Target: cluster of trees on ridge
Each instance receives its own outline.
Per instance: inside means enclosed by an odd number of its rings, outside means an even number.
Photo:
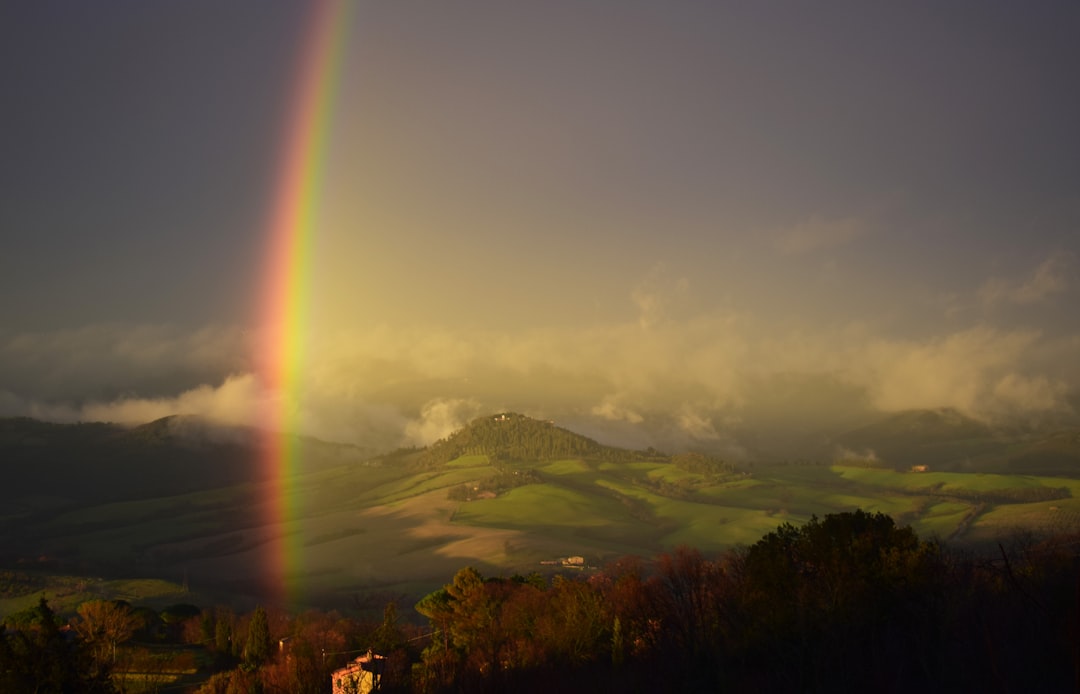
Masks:
[[[449,499],[459,501],[468,501],[488,495],[497,495],[514,488],[530,484],[543,483],[543,478],[537,471],[528,469],[520,470],[509,469],[502,463],[495,463],[496,473],[480,480],[475,484],[463,484],[450,488],[447,494]]]
[[[882,515],[857,511],[815,518],[800,528],[786,523],[754,544],[711,558],[684,546],[647,564],[633,557],[618,561],[591,575],[486,577],[472,567],[460,570],[449,584],[419,601],[416,609],[430,621],[427,628],[401,622],[393,602],[387,605],[381,622],[365,622],[333,613],[309,612],[294,617],[261,609],[242,617],[220,609],[198,611],[180,622],[181,639],[212,654],[219,673],[205,682],[200,692],[329,692],[331,670],[369,648],[388,657],[381,689],[398,692],[597,691],[852,691],[965,690],[1060,691],[1074,688],[1080,668],[1080,637],[1078,537],[1065,535],[1041,541],[1019,537],[990,556],[953,552]],[[119,639],[84,627],[65,639],[43,602],[38,625],[9,626],[0,645],[0,688],[4,691],[114,691],[108,665]]]
[[[428,447],[421,455],[420,464],[432,467],[444,464],[464,455],[486,455],[495,460],[507,459],[536,460],[562,456],[587,455],[600,450],[601,446],[596,442],[545,422],[514,413],[505,413],[477,418],[468,425]]]
[[[487,455],[492,461],[547,460],[566,458],[583,458],[632,461],[641,459],[649,453],[632,451],[603,445],[591,439],[558,426],[551,422],[538,420],[516,413],[502,413],[478,418],[446,438],[436,442],[420,453],[417,464],[422,467],[436,467],[466,455]]]

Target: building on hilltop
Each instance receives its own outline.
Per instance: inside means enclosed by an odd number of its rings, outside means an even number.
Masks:
[[[366,654],[357,658],[343,668],[334,671],[331,676],[333,694],[365,694],[380,690],[386,660],[385,656],[375,654],[369,650]]]

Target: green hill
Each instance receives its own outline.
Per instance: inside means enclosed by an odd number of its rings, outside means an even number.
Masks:
[[[463,428],[430,446],[420,457],[421,465],[432,466],[444,464],[464,455],[485,455],[494,460],[547,460],[570,457],[594,457],[604,455],[609,457],[620,449],[605,447],[593,440],[557,426],[553,422],[537,420],[517,413],[501,413],[475,419]]]

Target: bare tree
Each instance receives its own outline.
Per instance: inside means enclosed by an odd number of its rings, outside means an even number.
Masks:
[[[141,624],[141,619],[126,603],[113,601],[96,600],[81,604],[77,609],[79,618],[74,625],[76,632],[90,647],[97,662],[115,662],[117,645],[129,640]]]

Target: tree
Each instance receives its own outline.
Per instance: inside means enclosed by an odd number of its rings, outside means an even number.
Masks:
[[[245,661],[252,665],[260,665],[269,659],[271,652],[271,640],[267,615],[264,607],[260,606],[255,609],[248,627],[248,634],[244,654]]]
[[[545,596],[545,611],[538,617],[537,631],[539,640],[549,655],[561,665],[577,666],[596,659],[609,652],[612,635],[613,617],[601,594],[585,581],[556,576]]]
[[[77,608],[79,618],[74,625],[75,631],[90,648],[96,660],[100,663],[116,663],[116,646],[128,640],[143,625],[143,621],[125,602],[96,600],[83,603]]]
[[[214,647],[219,653],[227,655],[232,655],[232,650],[231,646],[232,636],[230,623],[224,619],[219,618],[215,625],[214,642]]]
[[[389,601],[384,608],[383,620],[372,636],[372,647],[375,652],[385,655],[402,645],[402,636],[397,623],[398,619],[397,607],[395,602]]]
[[[681,545],[673,553],[661,555],[658,560],[657,575],[652,581],[653,599],[668,632],[673,637],[670,641],[678,656],[691,662],[702,657],[705,653],[713,650],[710,643],[719,624],[724,588],[724,573],[716,563],[706,561],[700,551]]]
[[[788,677],[783,686],[798,689],[816,689],[827,680],[846,689],[865,688],[894,668],[903,668],[894,655],[895,649],[912,643],[920,632],[933,633],[924,620],[933,613],[935,586],[942,558],[936,544],[920,541],[910,527],[897,527],[890,516],[859,510],[816,518],[799,528],[786,523],[750,547],[742,558],[742,614],[730,632],[740,634],[738,645],[763,666],[767,662],[775,673]]]
[[[105,694],[114,692],[107,669],[95,665],[92,655],[81,640],[69,640],[63,635],[52,611],[42,597],[34,611],[33,624],[23,629],[16,629],[0,635],[0,691],[10,694],[80,692],[91,694]]]

